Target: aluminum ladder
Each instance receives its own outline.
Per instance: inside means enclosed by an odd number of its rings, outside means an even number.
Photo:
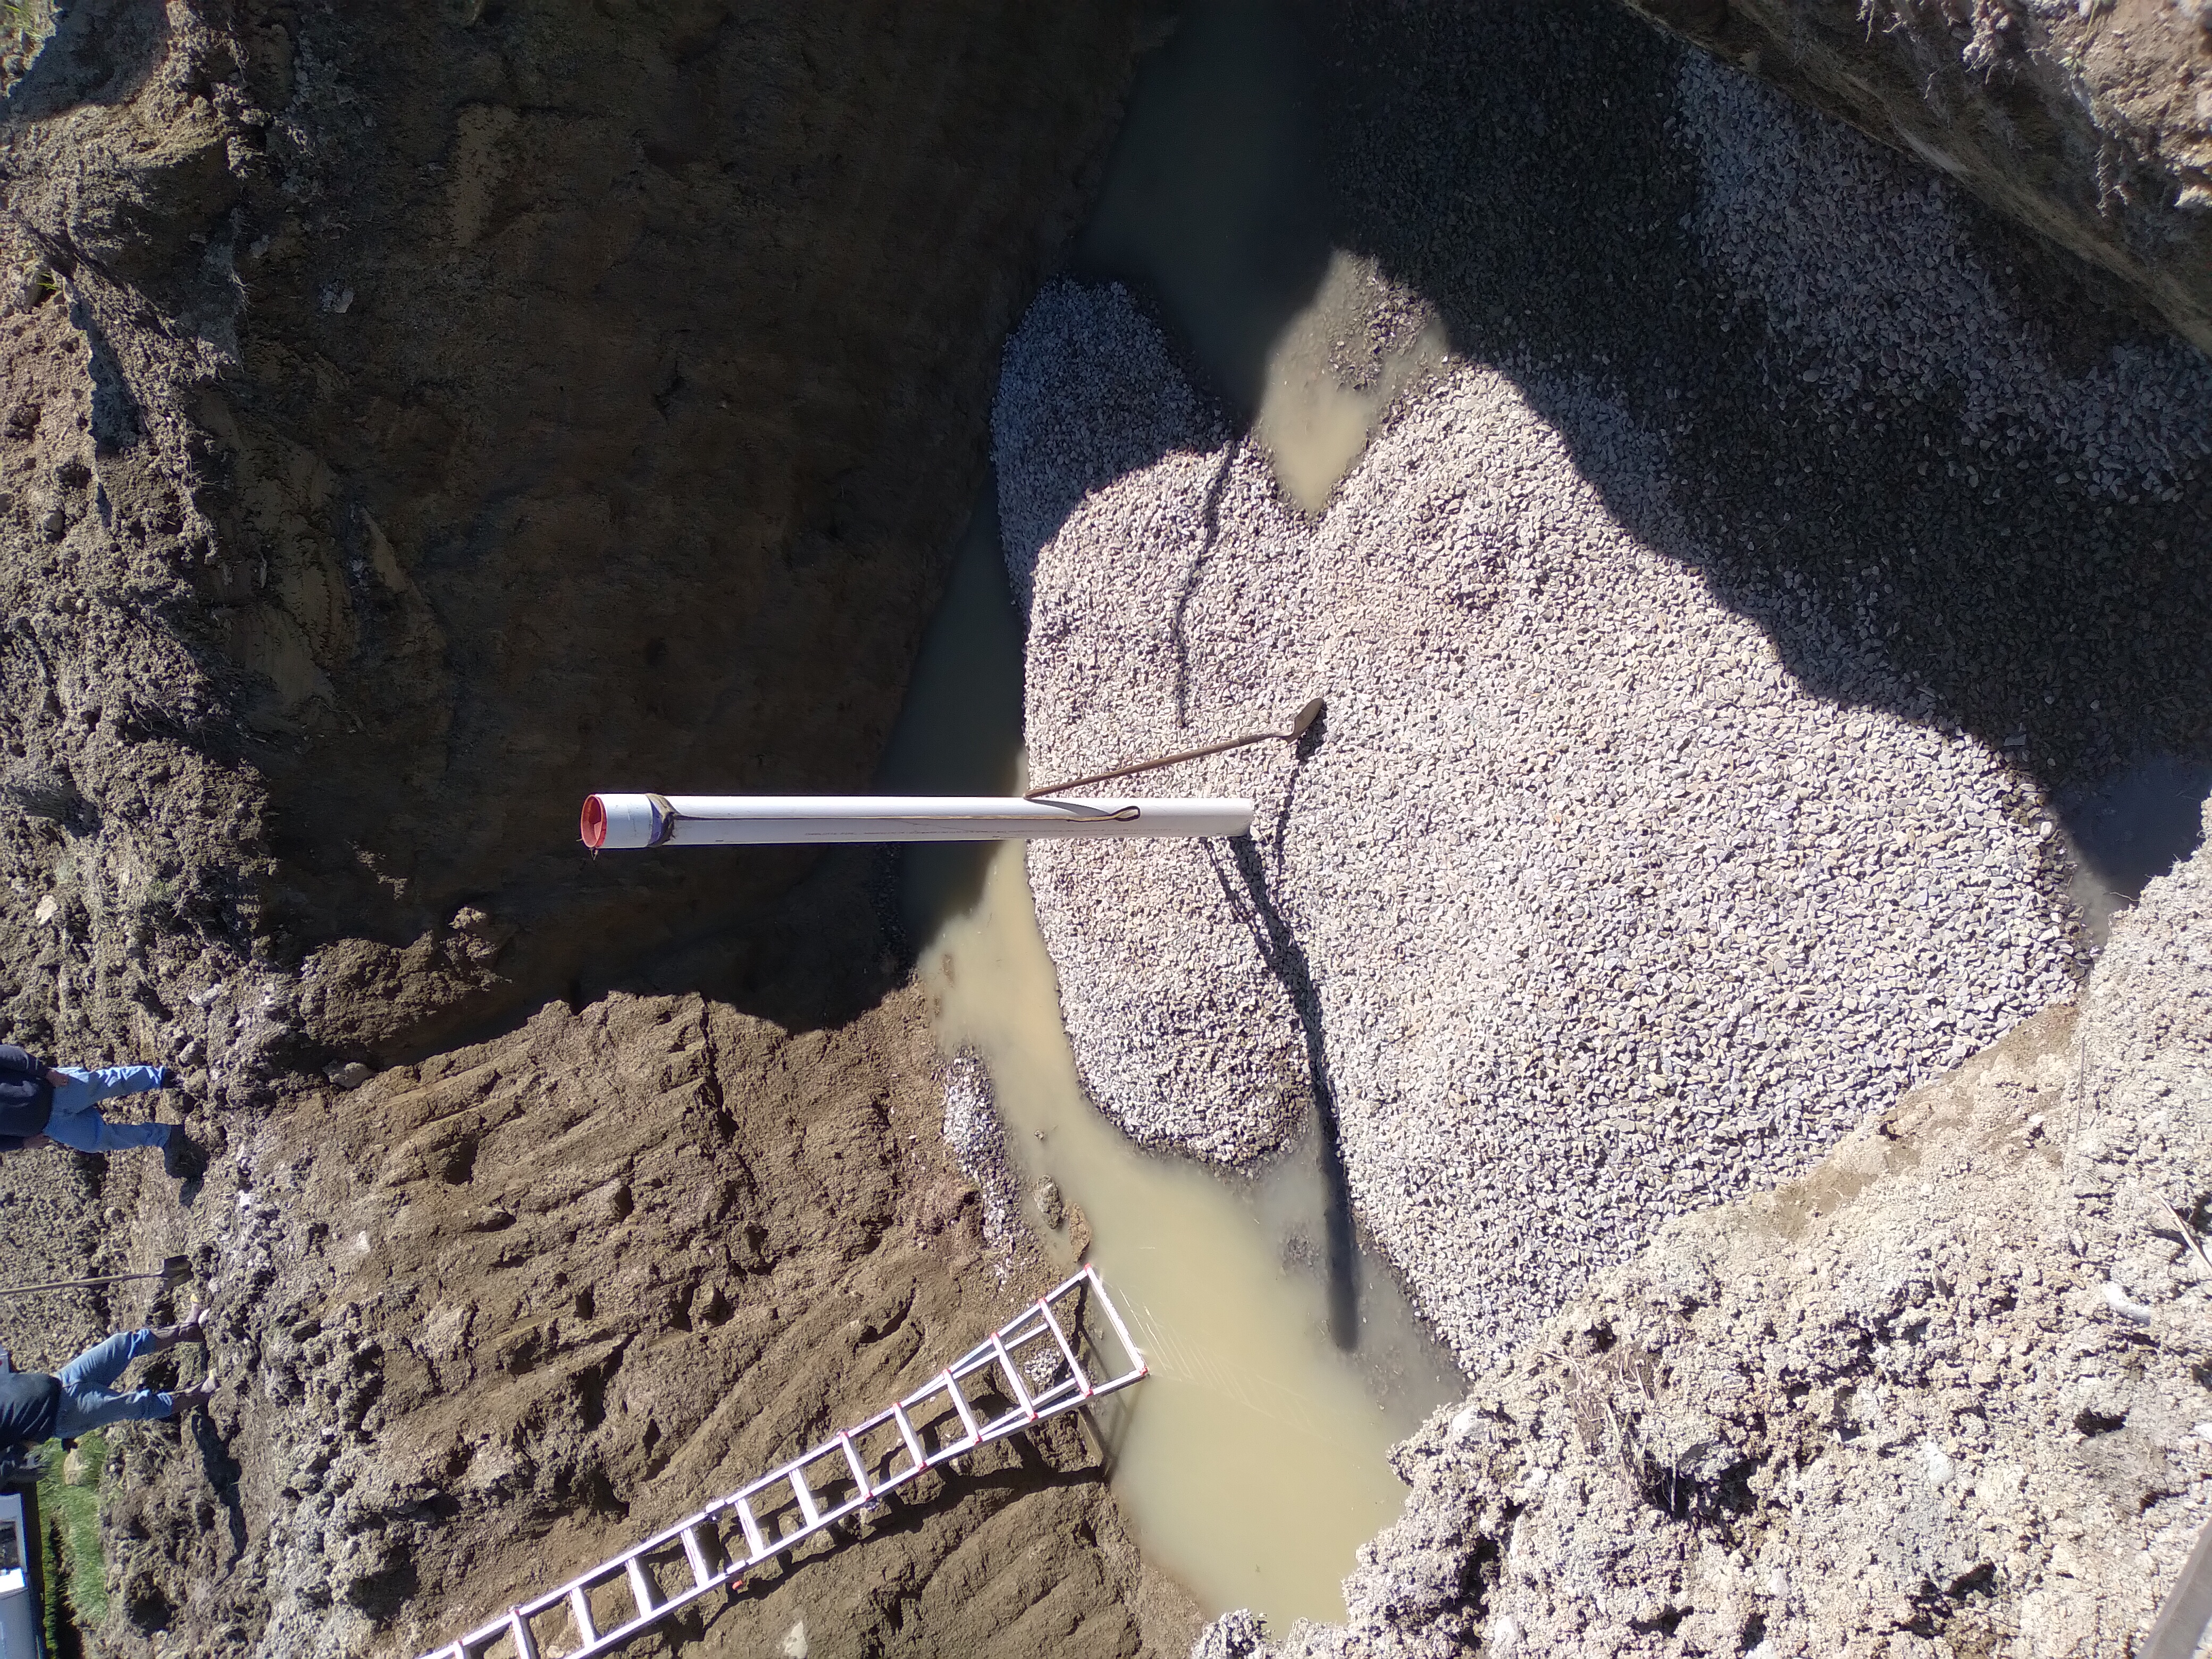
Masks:
[[[660,1620],[719,1588],[741,1583],[745,1572],[842,1521],[869,1509],[927,1470],[1135,1383],[1147,1374],[1147,1364],[1093,1267],[1087,1265],[911,1394],[659,1533],[429,1653],[421,1659],[586,1659],[611,1651]],[[1095,1308],[1127,1362],[1116,1366],[1096,1339],[1100,1327],[1085,1316]],[[684,1582],[665,1585],[663,1571]]]

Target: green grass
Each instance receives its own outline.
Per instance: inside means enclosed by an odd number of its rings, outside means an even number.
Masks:
[[[109,1449],[104,1437],[96,1431],[81,1437],[78,1444],[94,1479],[90,1486],[70,1486],[61,1480],[64,1452],[59,1440],[47,1442],[40,1453],[45,1471],[39,1484],[39,1498],[46,1529],[60,1540],[61,1567],[72,1624],[88,1630],[104,1620],[107,1608],[105,1566],[98,1529],[99,1486]],[[48,1597],[49,1650],[55,1650],[59,1597]]]

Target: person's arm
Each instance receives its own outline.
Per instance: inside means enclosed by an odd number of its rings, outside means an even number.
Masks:
[[[58,1068],[48,1066],[45,1072],[46,1080],[53,1086],[59,1087],[76,1080],[69,1074]]]

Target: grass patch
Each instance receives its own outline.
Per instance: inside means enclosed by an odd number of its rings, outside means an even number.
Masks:
[[[70,1623],[87,1630],[103,1621],[108,1610],[105,1565],[98,1534],[99,1488],[109,1449],[105,1437],[96,1431],[80,1437],[77,1444],[92,1478],[88,1486],[70,1486],[61,1478],[65,1453],[58,1439],[46,1443],[40,1453],[43,1471],[37,1488],[46,1531],[58,1540],[60,1574],[50,1577],[47,1611],[49,1650],[60,1651],[56,1638],[61,1597],[52,1592],[56,1584],[64,1585]]]

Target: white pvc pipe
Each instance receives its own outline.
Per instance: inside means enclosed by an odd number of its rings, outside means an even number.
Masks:
[[[816,844],[898,842],[959,842],[1007,839],[1235,836],[1249,833],[1255,806],[1250,799],[1044,799],[933,796],[901,797],[665,796],[635,793],[602,793],[587,797],[582,811],[581,839],[595,851],[665,846]]]

